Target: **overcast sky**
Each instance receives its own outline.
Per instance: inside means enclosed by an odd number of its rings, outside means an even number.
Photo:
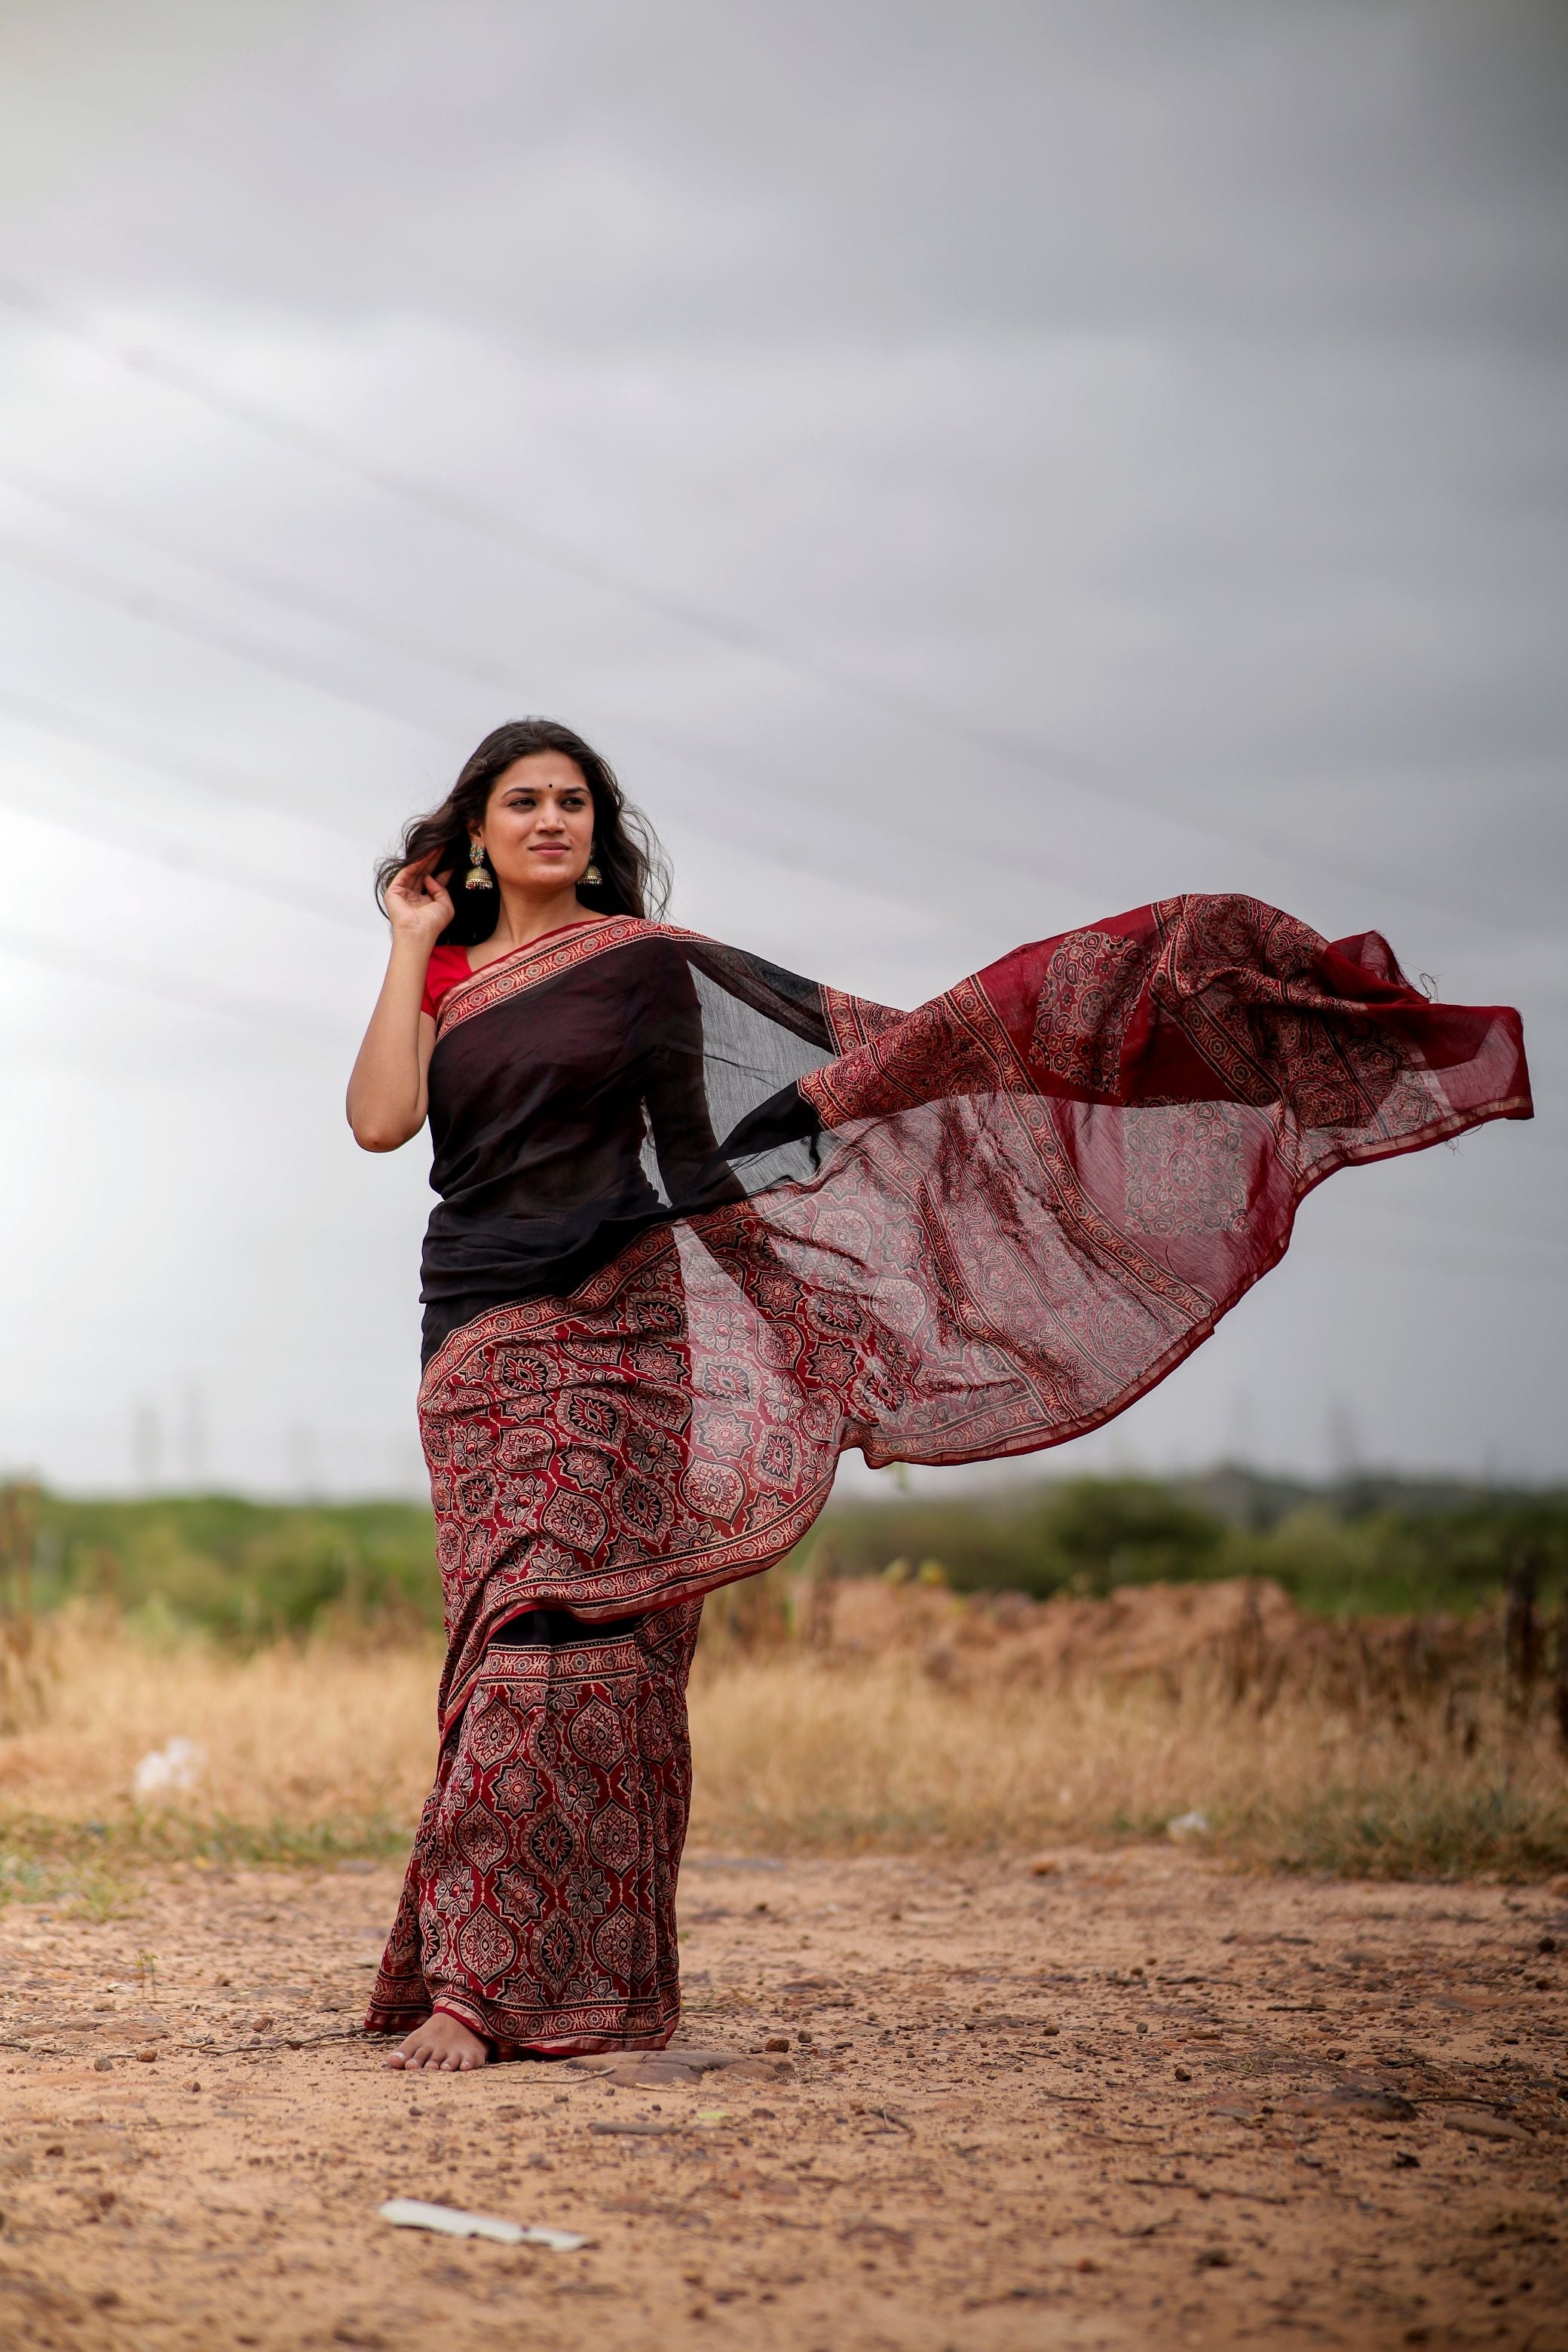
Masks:
[[[1523,1007],[1542,1116],[1336,1181],[1305,1207],[1290,1257],[1170,1382],[1053,1466],[1251,1458],[1315,1472],[1352,1459],[1546,1478],[1565,1460],[1568,741],[1568,20],[1560,5],[1432,0],[401,0],[11,5],[0,23],[0,807],[9,870],[0,941],[5,1297],[0,1462],[76,1487],[217,1482],[257,1490],[416,1490],[416,1249],[428,1202],[425,1144],[377,1160],[352,1146],[341,1095],[385,953],[370,866],[499,719],[544,710],[600,742],[674,856],[677,919],[882,1001],[911,1004],[1018,942],[1183,888],[1252,890],[1335,936],[1376,927],[1449,998]]]

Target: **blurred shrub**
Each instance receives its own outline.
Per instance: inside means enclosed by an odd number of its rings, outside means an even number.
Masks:
[[[1212,1513],[1163,1484],[1150,1479],[1126,1477],[1116,1479],[1075,1478],[1050,1491],[1040,1516],[1042,1556],[1066,1571],[1057,1579],[1077,1591],[1101,1595],[1119,1584],[1191,1580],[1211,1572],[1225,1538],[1225,1526]]]
[[[1467,1488],[1384,1477],[1317,1487],[1230,1469],[1191,1480],[1163,1481],[1144,1477],[1083,1478],[976,1491],[954,1500],[899,1497],[837,1501],[796,1557],[815,1571],[841,1575],[905,1573],[915,1560],[937,1559],[956,1591],[1021,1591],[1041,1598],[1061,1590],[1100,1595],[1118,1585],[1227,1575],[1276,1579],[1305,1609],[1330,1616],[1469,1612],[1494,1600],[1528,1556],[1546,1586],[1568,1573],[1568,1493]]]
[[[1547,1580],[1568,1571],[1568,1496],[1548,1496],[1473,1497],[1453,1507],[1380,1506],[1361,1511],[1336,1511],[1328,1501],[1300,1506],[1267,1529],[1233,1531],[1221,1555],[1222,1572],[1273,1577],[1304,1607],[1324,1615],[1388,1615],[1435,1612],[1464,1613],[1497,1597],[1527,1558]]]
[[[47,1602],[79,1596],[116,1602],[153,1639],[190,1627],[242,1647],[318,1630],[368,1635],[439,1630],[441,1601],[430,1511],[416,1506],[391,1503],[300,1507],[258,1504],[224,1496],[165,1497],[132,1502],[75,1502],[47,1496],[41,1506],[39,1598]]]
[[[1060,1589],[1100,1594],[1119,1583],[1190,1578],[1212,1572],[1226,1531],[1215,1514],[1154,1479],[1125,1477],[1110,1479],[1081,1478],[952,1502],[844,1503],[831,1508],[819,1545],[829,1546],[839,1574],[881,1573],[898,1580],[921,1574],[914,1562],[941,1570],[942,1579],[957,1591],[1016,1589],[1042,1597]]]
[[[1323,1616],[1466,1613],[1492,1601],[1526,1559],[1534,1563],[1544,1604],[1568,1572],[1568,1493],[1490,1490],[1381,1478],[1319,1488],[1229,1469],[1186,1481],[1132,1476],[1035,1481],[932,1498],[905,1495],[838,1500],[775,1577],[748,1582],[710,1601],[711,1636],[738,1650],[764,1648],[804,1629],[814,1588],[840,1577],[885,1574],[969,1591],[1103,1593],[1120,1585],[1230,1576],[1274,1578],[1303,1607]],[[321,1631],[368,1640],[440,1630],[441,1602],[430,1510],[405,1502],[293,1507],[213,1496],[81,1502],[37,1492],[29,1506],[29,1604],[46,1610],[76,1596],[118,1604],[154,1640],[194,1628],[239,1648]],[[799,1602],[793,1597],[801,1570],[812,1580]]]

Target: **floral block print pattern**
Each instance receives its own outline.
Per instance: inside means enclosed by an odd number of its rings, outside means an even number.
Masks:
[[[437,1783],[424,1809],[401,1900],[365,2020],[368,2032],[406,2032],[438,2009],[485,2038],[498,2057],[531,2053],[562,2055],[665,2044],[679,2017],[675,1891],[689,1804],[690,1768],[684,1692],[700,1609],[695,1602],[564,1645],[492,1649],[444,1747]]]
[[[642,1234],[571,1293],[499,1304],[456,1329],[430,1360],[420,1398],[451,1644],[442,1720],[461,1709],[496,1628],[535,1605],[606,1618],[669,1606],[769,1565],[799,1539],[826,1498],[840,1454],[858,1446],[869,1463],[984,1461],[1064,1442],[1110,1419],[1169,1372],[1285,1250],[1300,1200],[1335,1169],[1423,1147],[1487,1118],[1529,1115],[1518,1018],[1505,1009],[1434,1005],[1405,983],[1381,938],[1328,943],[1292,918],[1248,898],[1171,899],[1010,955],[909,1015],[820,991],[820,1016],[840,1050],[794,1082],[817,1138],[801,1175]],[[536,1047],[556,990],[521,970],[468,992],[463,1034],[476,1045],[488,1022],[526,1018]],[[574,945],[573,972],[608,971],[630,945],[592,937]],[[705,1023],[737,1052],[743,1008],[713,1013],[710,973]]]
[[[1333,942],[1249,897],[1173,898],[1014,951],[909,1014],[851,997],[694,934],[624,917],[506,956],[444,999],[430,1069],[435,1211],[424,1255],[426,1368],[419,1399],[449,1638],[439,1704],[444,1748],[371,2021],[404,2026],[438,2004],[505,2047],[588,2049],[663,2040],[677,2014],[672,1891],[687,1799],[681,1690],[700,1595],[777,1560],[811,1526],[847,1449],[873,1465],[985,1461],[1062,1443],[1111,1418],[1173,1370],[1284,1252],[1300,1200],[1337,1169],[1411,1150],[1531,1108],[1519,1018],[1510,1008],[1437,1005],[1408,984],[1377,934]],[[605,1628],[567,1652],[499,1651],[496,1635],[540,1607]],[[668,1630],[654,1641],[614,1629],[641,1611]]]

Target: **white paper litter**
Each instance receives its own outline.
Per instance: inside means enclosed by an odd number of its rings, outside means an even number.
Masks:
[[[1210,1835],[1211,1825],[1207,1816],[1200,1811],[1194,1810],[1173,1818],[1166,1823],[1166,1835],[1173,1841],[1180,1842]]]
[[[541,2225],[525,2227],[513,2221],[416,2200],[395,2198],[378,2208],[380,2217],[395,2226],[416,2228],[460,2237],[479,2237],[507,2244],[534,2244],[563,2252],[575,2251],[590,2243],[586,2235]]]
[[[178,1735],[169,1739],[162,1749],[146,1753],[135,1768],[132,1782],[135,1796],[144,1798],[162,1793],[188,1791],[195,1786],[207,1764],[207,1752],[201,1744]]]

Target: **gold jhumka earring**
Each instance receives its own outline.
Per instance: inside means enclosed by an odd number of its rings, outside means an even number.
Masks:
[[[477,838],[470,838],[470,869],[465,878],[465,887],[470,890],[489,890],[495,887],[493,879],[486,865],[483,846]]]
[[[584,871],[580,880],[584,884],[591,887],[601,885],[603,879],[602,874],[595,862],[591,859]]]

